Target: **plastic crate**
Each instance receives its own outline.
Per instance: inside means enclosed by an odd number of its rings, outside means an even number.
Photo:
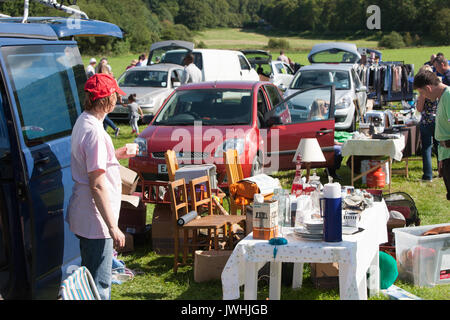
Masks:
[[[396,253],[396,257],[399,275],[399,279],[413,284],[419,286],[428,287],[432,287],[438,284],[450,283],[450,268],[449,264],[450,256],[450,233],[440,234],[436,235],[422,236],[423,233],[436,227],[445,226],[449,226],[450,222],[445,224],[429,225],[424,226],[399,228],[393,229],[395,235]]]

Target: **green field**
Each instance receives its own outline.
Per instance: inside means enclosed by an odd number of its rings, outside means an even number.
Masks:
[[[119,285],[112,285],[112,299],[117,300],[170,300],[174,299],[183,300],[222,300],[222,289],[220,280],[203,283],[194,282],[192,265],[179,268],[176,275],[172,273],[173,255],[164,256],[158,255],[152,250],[150,242],[136,248],[133,253],[119,256],[129,268],[139,272],[134,279]],[[421,183],[422,165],[419,157],[419,161],[411,161],[409,165],[409,179],[401,174],[394,174],[392,178],[392,191],[403,191],[409,193],[415,201],[421,220],[421,225],[427,225],[450,222],[450,207],[445,197],[445,187],[442,179],[437,178],[437,172],[431,183]],[[202,41],[210,48],[249,49],[263,49],[267,44],[269,37],[257,33],[247,32],[237,29],[216,29],[199,33],[194,41]],[[392,50],[381,50],[385,61],[399,60],[414,65],[416,71],[434,53],[441,52],[450,56],[450,47],[421,47]],[[339,300],[339,290],[318,290],[313,287],[308,264],[305,264],[303,286],[301,290],[294,290],[289,287],[282,287],[281,299],[320,300]],[[442,285],[431,288],[422,288],[396,280],[396,285],[424,299],[431,300],[450,300],[450,285]],[[314,44],[333,40],[313,39],[287,36],[291,49],[286,52],[293,60],[302,64],[307,64],[307,53]],[[137,53],[108,58],[115,76],[119,77],[132,59],[137,58]],[[134,140],[129,124],[120,124],[121,132],[117,138],[109,131],[116,148]],[[284,188],[290,189],[295,171],[277,172],[274,177],[279,178]],[[346,158],[338,174],[343,177],[342,185],[350,185],[350,171],[345,164]],[[260,283],[258,287],[258,299],[265,300],[268,296],[268,284]],[[376,41],[364,40],[353,41],[344,39],[343,41],[355,43],[359,46],[376,47]],[[147,224],[152,222],[153,205],[147,205]],[[404,169],[404,162],[394,162],[394,169]],[[326,180],[323,169],[319,169],[318,173],[322,178],[322,184]],[[369,298],[373,300],[385,299],[382,295]],[[83,61],[86,65],[91,56],[84,56]],[[273,57],[277,58],[278,50],[272,50]],[[129,160],[122,160],[121,164],[127,166]],[[436,170],[436,158],[433,158],[433,166]],[[357,182],[355,187],[364,187]]]
[[[144,245],[138,246],[135,251],[129,254],[119,256],[126,264],[128,268],[138,271],[138,275],[132,280],[119,285],[113,285],[112,292],[112,300],[143,300],[147,299],[180,300],[222,300],[222,289],[220,280],[198,283],[194,282],[193,265],[180,267],[176,275],[172,273],[173,255],[158,255],[151,249],[151,240]],[[421,182],[422,168],[422,161],[409,161],[409,179],[400,173],[392,174],[392,192],[401,191],[408,193],[413,198],[418,209],[422,225],[429,225],[450,222],[450,208],[445,197],[445,187],[442,179],[437,178],[437,172],[434,171],[433,181],[429,183]],[[330,290],[321,290],[313,288],[309,265],[305,263],[303,286],[301,290],[294,290],[289,287],[282,286],[281,299],[318,300],[339,300],[339,293],[338,289]],[[398,280],[394,284],[426,300],[450,300],[450,285],[440,285],[432,288],[418,287]],[[114,137],[112,130],[108,129],[116,148],[134,140],[129,124],[120,124],[121,129],[119,137]],[[296,171],[292,170],[273,174],[282,184],[283,188],[290,189]],[[350,185],[350,170],[345,164],[347,159],[344,158],[342,167],[337,173],[343,178],[342,185]],[[268,284],[263,282],[258,284],[258,299],[265,300],[269,294]],[[147,205],[147,223],[151,225],[154,205]],[[405,162],[394,162],[393,169],[401,170],[405,168]],[[321,177],[322,184],[327,182],[323,168],[316,171]],[[368,298],[372,300],[382,300],[387,298],[382,295]],[[358,188],[364,187],[359,179],[354,186]],[[127,166],[129,160],[120,160],[122,165]],[[433,158],[433,167],[436,171],[436,158]],[[141,126],[141,132],[146,126]]]
[[[228,29],[213,29],[198,33],[194,40],[196,43],[203,41],[208,48],[229,49],[239,50],[242,49],[265,49],[271,36],[263,35],[259,33],[246,31],[242,29]],[[429,60],[430,55],[434,53],[443,52],[446,56],[450,56],[450,46],[442,47],[411,47],[399,49],[381,49],[384,61],[403,61],[408,64],[414,64],[417,71],[424,62]],[[314,44],[325,42],[333,42],[337,40],[314,39],[291,36],[287,37],[277,36],[272,37],[279,39],[284,39],[288,41],[290,45],[290,49],[286,50],[286,54],[294,61],[304,65],[309,64],[307,57],[309,51]],[[136,59],[140,53],[109,57],[108,58],[115,76],[118,77],[125,71],[126,66],[130,63],[132,59]],[[344,42],[354,43],[359,47],[377,48],[377,41],[362,39],[356,40],[350,39],[338,40]],[[278,55],[280,50],[269,50],[275,60]],[[86,66],[91,56],[83,56],[83,62]],[[103,56],[95,56],[98,60]]]

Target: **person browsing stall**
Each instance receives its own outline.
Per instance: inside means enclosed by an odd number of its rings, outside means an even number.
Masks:
[[[439,100],[436,116],[435,138],[439,141],[438,152],[438,166],[439,176],[443,178],[446,188],[447,193],[446,197],[450,201],[450,88],[441,82],[435,73],[428,71],[424,71],[416,74],[414,78],[413,85],[414,89],[418,90],[420,95],[433,101]]]
[[[181,76],[181,84],[192,83],[201,82],[202,80],[202,73],[200,69],[195,65],[194,60],[194,56],[191,54],[187,54],[183,61],[184,69],[184,70]]]
[[[125,237],[118,226],[118,221],[121,203],[121,183],[119,159],[129,158],[136,155],[128,155],[126,147],[122,147],[115,150],[110,136],[103,128],[103,118],[114,109],[118,96],[126,94],[118,87],[114,78],[108,74],[96,74],[87,80],[84,89],[86,93],[84,104],[84,110],[78,118],[73,128],[71,139],[71,171],[74,184],[66,218],[70,229],[80,240],[81,265],[86,266],[92,275],[102,300],[110,300],[113,248],[122,248],[125,243]]]
[[[419,95],[416,105],[417,111],[421,112],[421,117],[419,125],[420,134],[422,146],[422,157],[423,171],[422,180],[427,182],[432,181],[433,174],[432,169],[432,152],[434,147],[435,152],[437,153],[438,143],[434,136],[435,128],[435,121],[438,101],[432,101],[422,95]],[[419,70],[419,72],[428,71],[433,72],[431,65],[424,65]]]
[[[437,55],[435,59],[433,64],[437,72],[442,75],[442,81],[444,85],[450,86],[450,66],[448,61],[445,57],[444,55]]]
[[[95,58],[91,58],[89,64],[86,69],[86,77],[89,78],[95,74],[95,66],[97,62]]]

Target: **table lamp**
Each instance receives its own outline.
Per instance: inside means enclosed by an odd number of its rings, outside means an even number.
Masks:
[[[301,161],[305,163],[307,172],[306,173],[306,182],[309,182],[310,170],[312,162],[325,162],[326,160],[317,139],[315,138],[302,138],[299,144],[298,153],[301,157]]]

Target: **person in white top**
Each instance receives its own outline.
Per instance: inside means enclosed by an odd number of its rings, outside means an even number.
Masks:
[[[280,51],[280,56],[276,59],[279,61],[286,62],[284,63],[290,64],[289,58],[285,55],[283,50]]]
[[[86,69],[86,75],[88,79],[96,73],[95,70],[95,66],[97,62],[95,58],[91,58],[90,61],[90,62]]]
[[[185,65],[184,71],[181,76],[181,84],[192,83],[201,82],[203,77],[202,74],[201,70],[194,64],[194,57],[192,54],[188,54],[184,59],[184,67]]]
[[[66,220],[70,229],[80,240],[81,265],[86,266],[92,275],[102,300],[109,300],[111,289],[111,276],[113,252],[113,247],[122,248],[125,244],[125,236],[118,226],[120,212],[122,188],[120,174],[120,165],[118,160],[136,156],[127,154],[126,146],[115,149],[111,138],[103,128],[103,120],[108,113],[113,111],[119,96],[126,95],[118,86],[116,80],[109,74],[98,73],[87,80],[84,88],[86,95],[83,112],[77,119],[72,131],[71,152],[71,171],[74,184],[67,211]]]

